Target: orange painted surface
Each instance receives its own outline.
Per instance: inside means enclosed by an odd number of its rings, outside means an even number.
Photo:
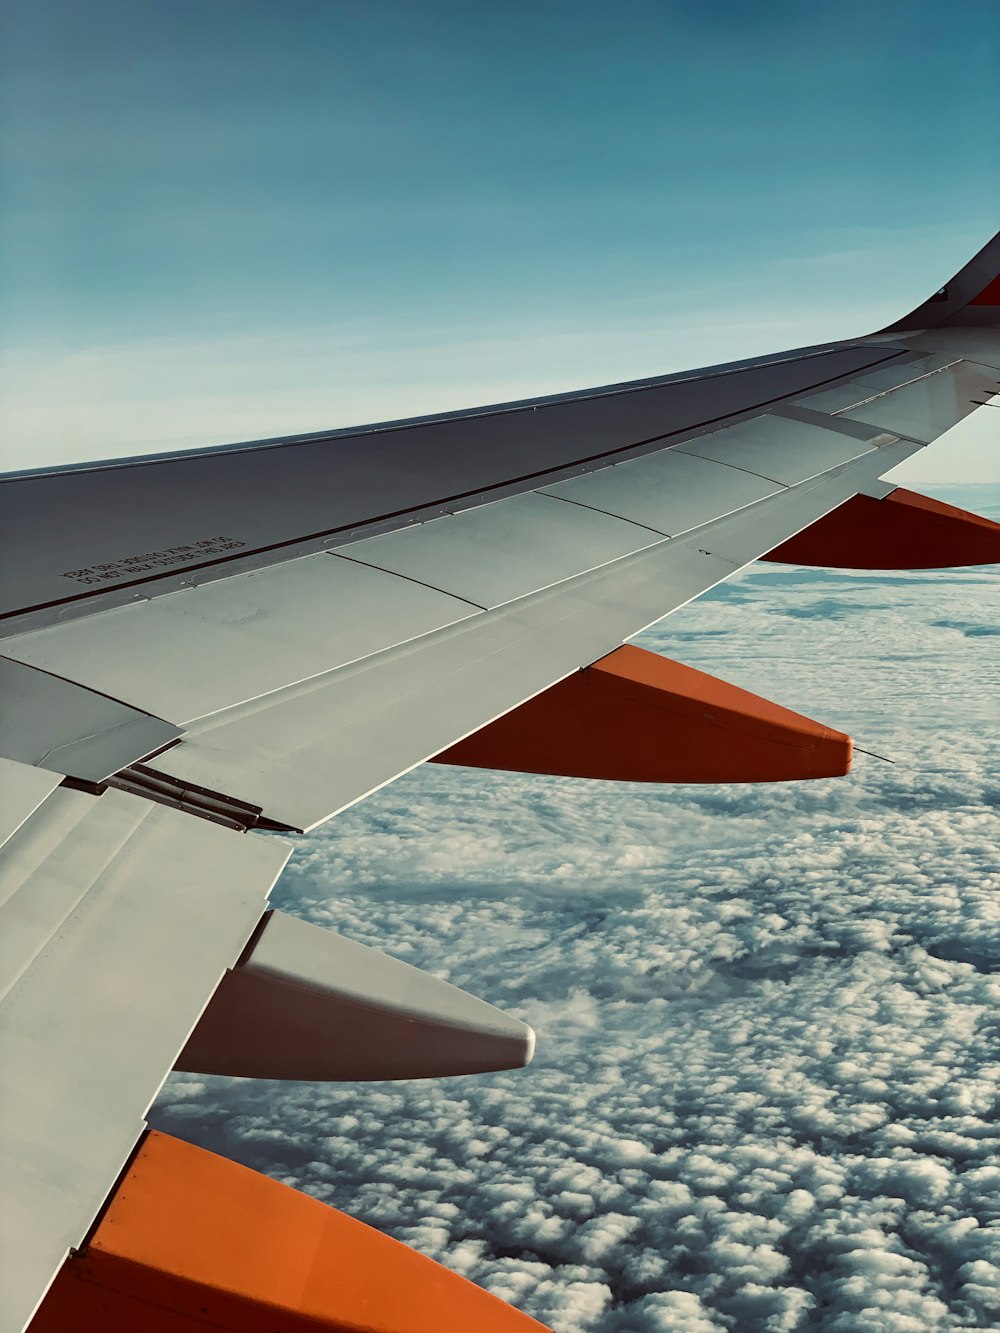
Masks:
[[[901,569],[938,568],[1000,562],[1000,524],[901,488],[882,500],[857,495],[761,558],[766,560],[817,566],[868,569]]]
[[[230,1161],[157,1132],[148,1133],[85,1250],[67,1260],[30,1327],[30,1333],[177,1333],[208,1328],[254,1333],[531,1333],[545,1333],[544,1326],[427,1258],[332,1208]]]
[[[976,296],[969,304],[974,305],[1000,305],[1000,274],[989,283],[987,287]]]
[[[852,743],[849,737],[714,677],[634,646],[624,646],[585,670],[576,673],[438,756],[435,762],[569,776],[653,782],[728,782],[785,780],[844,775],[851,766]]]

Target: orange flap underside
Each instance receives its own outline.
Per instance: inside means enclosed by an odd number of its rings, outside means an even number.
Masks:
[[[1000,524],[899,487],[882,501],[859,494],[764,556],[764,560],[805,565],[861,569],[907,569],[952,567],[1000,562]]]
[[[466,1333],[546,1333],[544,1326],[408,1247],[318,1201],[226,1159],[157,1132],[149,1132],[86,1248],[67,1260],[30,1326],[30,1333],[166,1333],[206,1327],[250,1333]]]
[[[634,646],[623,646],[585,670],[571,676],[437,756],[436,762],[528,772],[618,780],[692,783],[790,780],[844,775],[850,768],[852,745],[850,737],[709,675]]]

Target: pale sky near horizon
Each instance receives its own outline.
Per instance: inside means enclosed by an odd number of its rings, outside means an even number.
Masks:
[[[475,5],[252,0],[14,1],[3,8],[3,147],[8,193],[1,211],[4,470],[316,430],[664,373],[866,332],[903,313],[948,279],[996,230],[1000,201],[995,64],[1000,10],[991,0],[968,0],[961,21],[929,0],[825,4],[648,3]],[[986,409],[899,474],[906,481],[996,481],[1000,416]]]

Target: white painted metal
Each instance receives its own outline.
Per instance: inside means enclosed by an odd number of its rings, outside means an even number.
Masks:
[[[182,724],[326,671],[473,614],[474,608],[438,591],[323,553],[9,639],[3,649],[13,658],[84,683],[101,692]]]
[[[949,357],[928,353],[867,370],[845,382],[814,390],[795,398],[793,402],[819,411],[835,413],[879,394],[888,392],[937,369],[948,362]]]
[[[502,1011],[417,968],[314,925],[274,911],[268,919],[249,956],[224,977],[177,1062],[177,1068],[197,1072],[282,1079],[355,1080],[394,1079],[476,1073],[523,1066],[530,1061],[534,1046],[533,1030]]]
[[[859,489],[859,494],[880,500],[885,499],[898,488],[896,483],[880,479],[877,479]]]
[[[422,640],[201,723],[157,764],[170,775],[217,790],[224,790],[262,807],[267,815],[298,828],[309,828],[577,669],[589,663],[812,522],[920,447],[903,441],[816,480],[779,493],[747,509],[538,594],[504,606]]]
[[[676,446],[680,452],[721,462],[789,486],[819,475],[864,454],[871,447],[863,442],[835,431],[770,414],[766,414]]]
[[[562,503],[543,494],[528,493],[340,548],[340,555],[415,579],[489,609],[557,583],[641,549],[658,540],[657,535],[638,525]]]
[[[97,782],[168,744],[181,734],[181,729],[72,682],[0,656],[0,693],[5,703],[0,719],[0,756],[64,775]]]
[[[976,410],[976,402],[995,390],[996,372],[968,361],[959,361],[891,392],[865,402],[840,414],[844,417],[929,442]]]
[[[542,493],[559,497],[639,523],[672,537],[782,490],[781,484],[704,458],[696,458],[672,448],[544,488]]]
[[[37,818],[28,821],[7,845],[3,854],[4,903],[0,911],[0,1003],[31,967],[40,951],[47,945],[141,823],[149,809],[144,801],[121,804],[116,797],[100,806],[98,796],[65,789],[43,806]]]
[[[25,764],[0,758],[0,847],[4,844],[9,838],[59,784],[60,775]],[[5,886],[0,885],[0,896]]]
[[[995,370],[1000,370],[1000,336],[996,328],[948,327],[907,335],[902,341],[917,351],[939,353],[972,361]]]
[[[27,1322],[70,1246],[79,1245],[142,1129],[142,1117],[225,968],[238,954],[260,916],[268,891],[290,852],[279,840],[242,835],[114,790],[97,797],[60,789],[24,824],[0,853],[0,874],[12,861],[21,886],[6,903],[3,927],[31,925],[28,965],[20,968],[0,1007],[0,1328],[17,1330]],[[32,828],[52,800],[77,819],[67,836],[53,844],[51,819]]]
[[[0,849],[0,910],[4,913],[0,920],[10,920],[5,904],[13,900],[47,858],[57,853],[61,842],[71,835],[78,824],[93,808],[95,796],[75,790],[61,787],[51,793],[32,815]]]

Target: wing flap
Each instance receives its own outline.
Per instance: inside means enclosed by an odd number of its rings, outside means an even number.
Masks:
[[[5,705],[0,721],[0,754],[11,760],[97,783],[127,765],[157,752],[180,736],[182,729],[81,685],[6,657],[0,657],[0,689]],[[93,678],[94,673],[83,670],[82,675]]]
[[[141,1118],[223,972],[250,935],[290,849],[273,839],[241,835],[114,790],[100,796],[59,788],[11,837],[0,853],[0,875],[19,886],[0,908],[0,933],[5,950],[0,1059],[5,1086],[17,1092],[0,1100],[0,1187],[4,1201],[0,1247],[0,1327],[21,1328],[70,1247],[80,1243],[143,1127]]]
[[[35,811],[59,784],[61,780],[60,775],[29,765],[0,758],[0,848]],[[0,891],[0,899],[6,891],[5,884]]]

